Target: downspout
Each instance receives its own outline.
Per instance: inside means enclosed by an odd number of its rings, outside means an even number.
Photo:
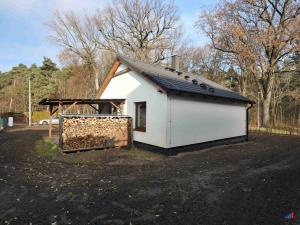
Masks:
[[[249,118],[249,114],[248,116],[249,112],[249,108],[250,110],[253,106],[253,103],[251,102],[249,107],[247,107],[246,112],[246,141],[248,141],[249,131],[249,120],[248,122]]]

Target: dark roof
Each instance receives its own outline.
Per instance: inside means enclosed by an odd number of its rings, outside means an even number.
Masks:
[[[226,99],[239,102],[248,103],[254,103],[253,101],[237,93],[201,76],[181,71],[180,72],[168,69],[161,66],[142,62],[140,61],[134,60],[124,56],[118,56],[117,58],[131,69],[143,75],[152,81],[165,90],[169,93],[174,93],[191,94],[205,96],[210,96],[215,98]]]
[[[76,102],[76,104],[80,105],[85,104],[97,104],[114,102],[115,103],[123,102],[126,100],[124,99],[57,99],[43,98],[39,103],[39,105],[47,105],[58,106],[59,104],[64,105],[70,105]]]

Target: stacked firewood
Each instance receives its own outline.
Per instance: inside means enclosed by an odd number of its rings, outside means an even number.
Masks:
[[[65,117],[63,121],[62,142],[62,150],[83,149],[97,148],[116,147],[127,146],[130,141],[130,133],[131,123],[130,118],[119,117],[105,117],[71,118]]]

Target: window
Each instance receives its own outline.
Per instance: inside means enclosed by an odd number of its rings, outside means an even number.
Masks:
[[[136,103],[135,104],[136,109],[135,122],[135,130],[140,131],[146,132],[146,102],[138,102]]]

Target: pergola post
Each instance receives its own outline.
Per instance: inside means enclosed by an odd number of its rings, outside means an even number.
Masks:
[[[53,109],[53,107],[51,104],[49,108],[50,113],[49,124],[49,138],[52,138],[52,117],[53,111],[52,113]]]
[[[61,115],[62,113],[62,102],[60,100],[59,104],[58,109],[59,114]]]
[[[101,104],[98,104],[98,114],[101,114]]]
[[[50,113],[49,124],[49,138],[52,138],[52,116],[57,112],[59,108],[55,108],[57,109],[53,110],[53,105],[50,105],[49,108]]]

